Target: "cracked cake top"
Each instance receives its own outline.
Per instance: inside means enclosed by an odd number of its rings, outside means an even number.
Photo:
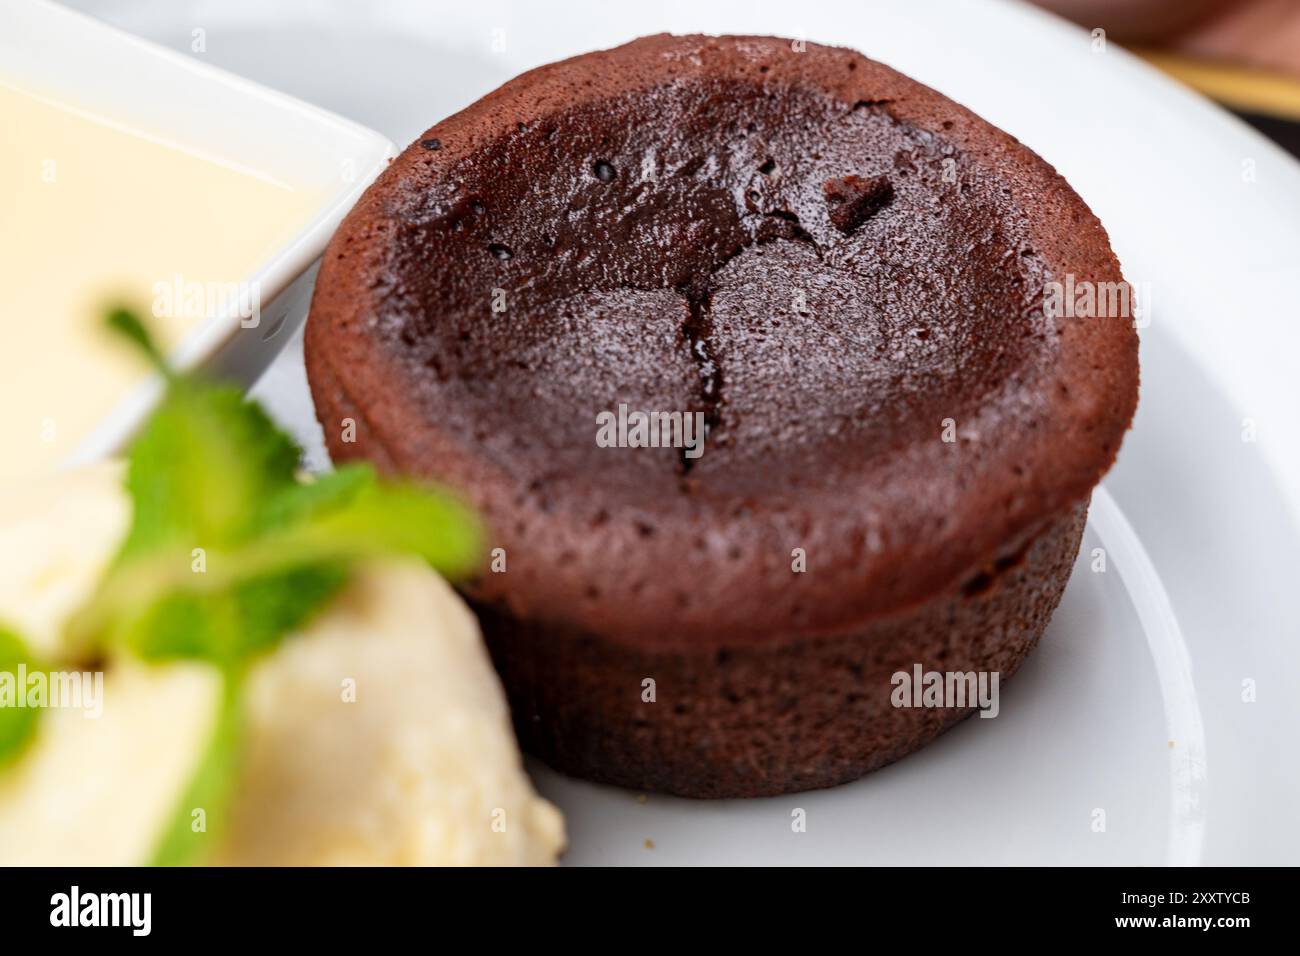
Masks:
[[[1050,166],[1010,137],[933,91],[852,51],[770,38],[659,35],[530,71],[428,131],[396,160],[346,219],[324,257],[308,329],[308,365],[319,408],[356,420],[355,454],[456,487],[483,509],[510,573],[483,575],[470,592],[522,614],[639,641],[761,640],[773,617],[809,634],[852,628],[958,585],[1007,547],[1085,498],[1113,460],[1137,402],[1136,336],[1128,316],[1058,318],[1043,308],[1048,281],[1123,282],[1101,225]],[[607,448],[596,443],[597,415],[625,406],[632,411],[701,413],[709,434],[698,459],[677,448]],[[791,576],[792,549],[804,548],[817,573]]]

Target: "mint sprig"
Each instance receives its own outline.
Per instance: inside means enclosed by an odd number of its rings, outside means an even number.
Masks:
[[[231,783],[238,770],[244,736],[242,678],[234,674],[227,674],[219,711],[203,753],[185,790],[174,807],[148,862],[152,866],[176,866],[192,864],[199,861],[218,845],[228,830],[226,818],[232,795]],[[198,832],[193,828],[195,809],[203,810],[205,827]]]
[[[0,701],[0,770],[15,762],[26,750],[36,735],[40,709],[4,705],[4,701]],[[14,632],[0,624],[0,675],[9,675],[8,679],[14,682],[14,695],[22,695],[26,689],[16,685],[19,664],[31,666],[32,660],[26,645]]]
[[[472,511],[448,494],[410,482],[381,480],[368,464],[351,464],[309,483],[297,480],[299,449],[256,404],[245,400],[236,388],[171,374],[167,395],[130,450],[126,485],[134,508],[127,537],[91,599],[70,622],[69,635],[74,648],[126,647],[146,660],[197,658],[235,669],[307,621],[346,581],[352,567],[361,559],[400,554],[416,555],[450,578],[469,572],[478,560],[483,536]],[[115,310],[111,323],[155,361],[159,354],[143,325],[125,310]]]

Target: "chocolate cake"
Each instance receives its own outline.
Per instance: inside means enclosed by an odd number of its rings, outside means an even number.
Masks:
[[[1024,146],[945,97],[855,52],[772,38],[657,35],[530,71],[429,130],[395,160],[338,229],[320,271],[307,331],[308,374],[333,458],[359,458],[456,488],[483,511],[496,550],[466,592],[479,614],[525,747],[557,768],[594,780],[703,798],[774,794],[841,783],[912,752],[972,710],[893,706],[895,672],[1014,672],[1042,634],[1073,566],[1091,490],[1113,461],[1138,399],[1137,338],[1125,315],[1076,316],[1045,308],[1050,282],[1123,283],[1103,227],[1062,178]],[[624,426],[635,412],[707,426],[694,454],[671,428],[649,447]],[[614,448],[597,433],[617,415]]]

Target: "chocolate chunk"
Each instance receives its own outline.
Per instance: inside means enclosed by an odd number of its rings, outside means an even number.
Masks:
[[[869,219],[891,202],[894,194],[890,181],[885,176],[865,177],[850,175],[841,178],[828,180],[823,185],[823,193],[827,202],[831,222],[842,233],[850,235]]]

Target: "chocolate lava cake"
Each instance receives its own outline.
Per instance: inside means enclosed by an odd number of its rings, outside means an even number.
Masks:
[[[855,52],[773,38],[659,35],[530,71],[429,130],[394,161],[341,225],[323,260],[307,330],[307,372],[334,460],[357,458],[456,488],[486,516],[495,556],[464,590],[479,615],[525,748],[564,772],[628,787],[708,798],[777,794],[846,782],[915,750],[972,710],[892,706],[895,672],[1014,672],[1043,633],[1073,567],[1091,490],[1113,462],[1138,400],[1137,338],[1128,317],[1061,317],[1044,305],[1049,282],[1122,283],[1104,228],[1064,180],[1030,150],[952,101]],[[598,416],[626,411],[699,414],[708,434],[698,458],[681,447],[603,447]]]

